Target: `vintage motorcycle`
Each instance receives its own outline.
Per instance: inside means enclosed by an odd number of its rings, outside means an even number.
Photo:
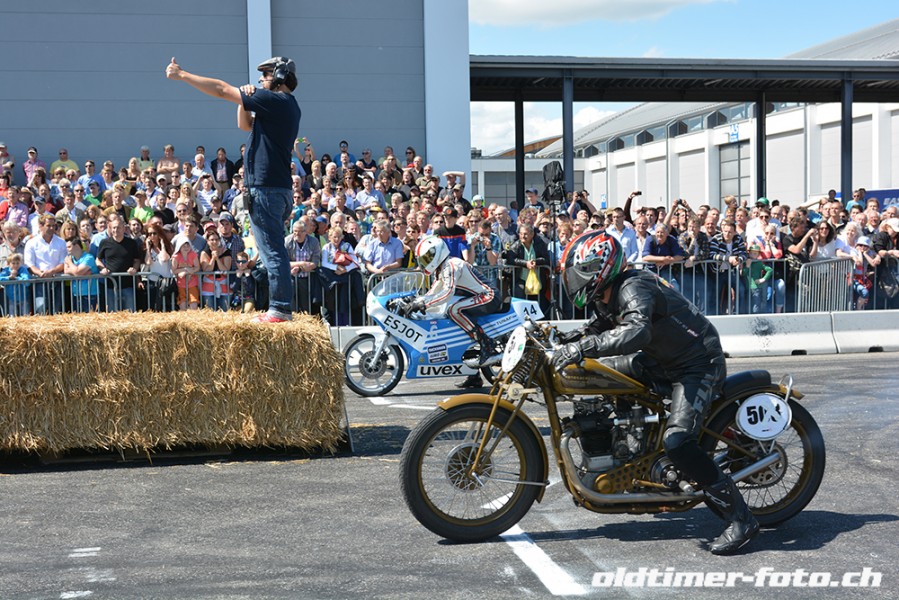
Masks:
[[[648,513],[685,511],[705,501],[705,495],[676,469],[663,450],[662,437],[668,416],[670,384],[639,381],[614,369],[622,358],[587,360],[557,372],[550,361],[558,343],[554,326],[529,321],[509,336],[500,370],[489,394],[464,394],[445,400],[408,435],[401,456],[400,475],[402,492],[409,509],[421,524],[440,536],[459,542],[478,542],[503,533],[525,516],[535,500],[540,502],[548,484],[549,458],[540,430],[524,411],[525,402],[544,407],[549,420],[550,440],[563,483],[578,505],[598,513]],[[700,445],[737,484],[761,526],[773,526],[795,516],[813,499],[825,470],[825,448],[821,431],[809,412],[798,403],[802,397],[787,374],[777,385],[766,370],[751,370],[730,375],[701,428]],[[714,502],[706,505],[720,515]]]
[[[345,347],[344,375],[347,386],[356,393],[365,396],[380,396],[388,393],[401,381],[407,358],[409,366],[405,374],[408,379],[465,375],[475,374],[479,371],[477,346],[461,328],[448,318],[439,318],[425,314],[408,314],[409,303],[418,293],[427,288],[427,276],[418,272],[405,272],[388,277],[376,285],[367,296],[367,312],[377,326],[364,328]],[[525,317],[540,319],[543,315],[538,303],[514,298],[498,312],[482,318],[478,321],[487,334],[501,346],[512,331],[525,322]],[[497,370],[492,366],[479,367],[481,372],[491,383]]]

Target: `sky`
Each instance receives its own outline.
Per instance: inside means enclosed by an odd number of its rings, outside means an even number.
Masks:
[[[475,55],[515,55],[615,57],[710,58],[781,58],[810,47],[899,17],[899,4],[894,0],[855,0],[849,3],[827,0],[469,0],[469,52]],[[514,111],[512,103],[472,102],[471,107],[472,146],[480,149],[486,155],[514,146]],[[525,139],[529,141],[562,134],[561,103],[525,103]],[[633,104],[591,103],[574,103],[574,130]]]

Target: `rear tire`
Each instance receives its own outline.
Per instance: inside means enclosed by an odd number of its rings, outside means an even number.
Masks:
[[[803,510],[813,499],[822,481],[825,468],[825,447],[821,431],[809,412],[796,401],[790,400],[792,420],[789,428],[771,442],[760,442],[744,435],[738,428],[735,421],[738,405],[732,404],[717,415],[708,427],[712,431],[745,449],[759,459],[773,451],[781,453],[781,459],[770,467],[736,484],[753,514],[762,526],[771,527],[788,520]],[[700,441],[702,449],[710,453],[725,473],[729,475],[749,465],[752,459],[710,436],[704,436]],[[706,503],[716,514],[720,515],[713,503]]]
[[[544,482],[546,476],[541,446],[530,427],[519,418],[514,421],[489,458],[483,459],[475,477],[466,472],[485,433],[484,428],[493,406],[485,404],[475,404],[435,410],[416,427],[406,440],[400,459],[400,484],[407,506],[418,521],[435,534],[457,542],[479,542],[503,533],[520,521],[531,507],[541,489],[539,485],[518,484],[514,482]],[[498,409],[488,436],[494,442],[511,415],[506,410]]]

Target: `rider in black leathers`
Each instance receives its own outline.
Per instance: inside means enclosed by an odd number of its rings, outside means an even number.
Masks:
[[[710,321],[692,304],[660,278],[648,271],[626,271],[626,264],[614,253],[622,251],[616,239],[602,232],[587,232],[570,243],[563,257],[566,269],[580,269],[587,274],[598,272],[602,280],[588,285],[595,285],[594,293],[587,298],[595,311],[593,318],[579,331],[565,337],[566,344],[556,352],[553,361],[557,370],[586,358],[616,357],[610,365],[637,379],[664,379],[672,382],[671,411],[663,438],[666,453],[680,471],[701,486],[709,500],[717,505],[731,525],[709,548],[715,554],[735,553],[757,532],[759,526],[733,482],[698,445],[697,438],[703,418],[720,390],[726,374],[726,364],[718,333]],[[577,281],[562,277],[570,297],[575,304],[583,303],[585,296],[577,297]],[[616,260],[618,265],[610,269],[600,268]]]

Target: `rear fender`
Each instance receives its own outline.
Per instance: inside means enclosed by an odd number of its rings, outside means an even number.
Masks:
[[[472,404],[483,404],[492,407],[494,403],[494,397],[487,394],[475,393],[456,395],[438,403],[438,407],[447,410],[460,406]],[[538,442],[543,459],[543,464],[544,482],[548,477],[549,467],[547,450],[541,434],[533,421],[524,414],[519,412],[516,418],[524,422],[528,427]],[[515,412],[515,405],[505,400],[499,399],[499,407],[511,413]],[[540,488],[537,498],[538,502],[542,501],[546,486]]]

